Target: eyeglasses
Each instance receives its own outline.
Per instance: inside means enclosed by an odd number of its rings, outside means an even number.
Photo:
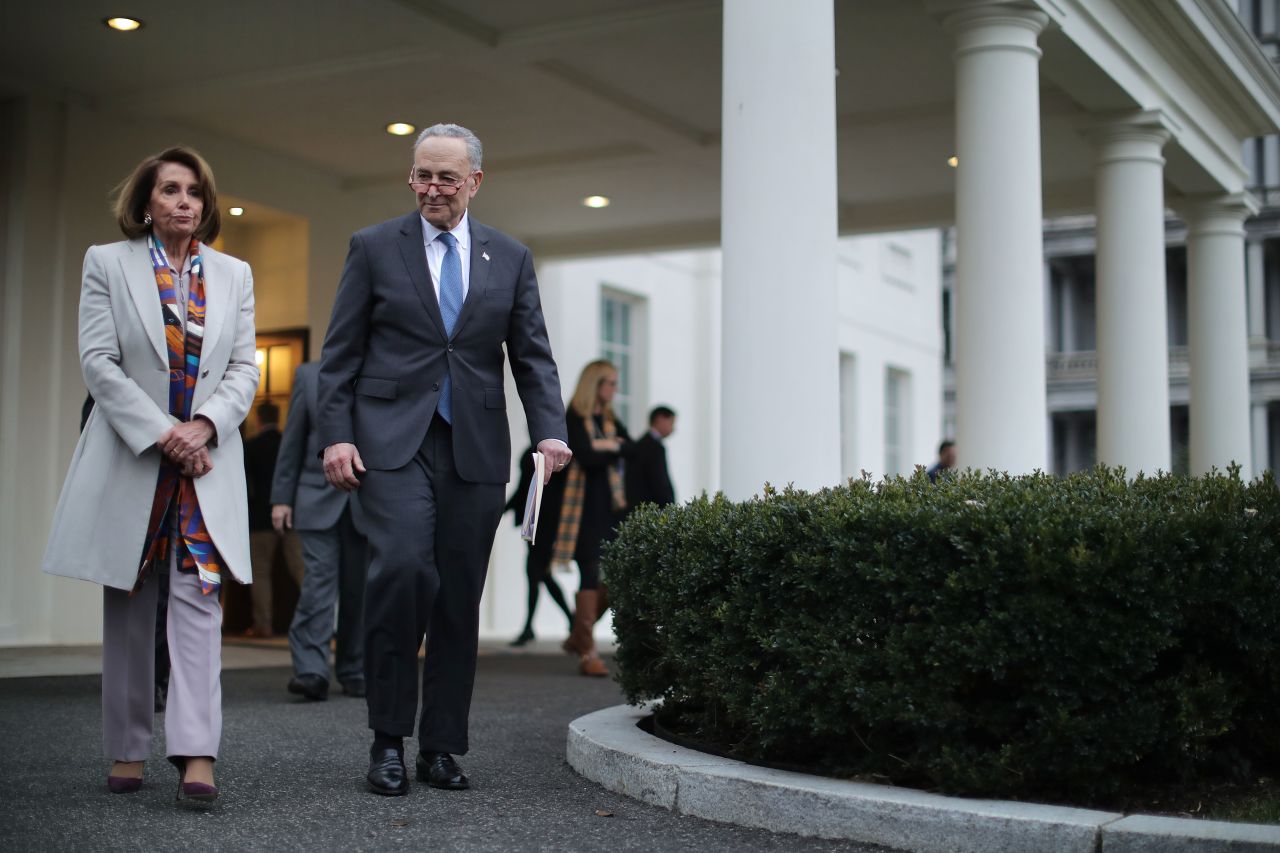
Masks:
[[[427,175],[411,171],[408,182],[410,187],[417,193],[427,193],[433,185],[441,196],[451,197],[456,195],[473,173],[470,173],[459,181],[427,181]]]

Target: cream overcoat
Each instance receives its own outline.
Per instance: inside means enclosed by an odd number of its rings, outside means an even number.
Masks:
[[[96,405],[78,441],[56,509],[42,567],[45,572],[127,590],[135,584],[162,456],[154,444],[170,428],[168,359],[160,302],[146,237],[90,248],[85,256],[79,314],[79,350],[84,379]],[[241,439],[238,429],[250,409],[260,376],[255,361],[254,295],[251,268],[242,261],[202,245],[206,295],[205,329],[192,413],[209,418],[217,432],[209,448],[213,470],[195,481],[198,499],[210,536],[236,581],[251,583],[246,490]]]

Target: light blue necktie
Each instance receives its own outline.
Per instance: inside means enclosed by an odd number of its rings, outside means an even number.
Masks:
[[[440,272],[440,290],[439,299],[441,315],[447,335],[451,337],[463,304],[463,283],[460,254],[456,246],[456,238],[451,233],[445,232],[435,238],[446,246],[446,252],[442,261]],[[450,373],[447,372],[443,382],[437,410],[446,423],[452,424],[452,386]]]

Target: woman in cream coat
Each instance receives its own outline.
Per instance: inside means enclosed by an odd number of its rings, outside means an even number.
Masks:
[[[79,316],[79,349],[84,378],[96,405],[79,440],[57,506],[43,567],[46,572],[90,581],[104,586],[103,691],[104,752],[114,763],[107,781],[112,792],[129,793],[142,787],[143,763],[149,755],[153,717],[154,630],[159,572],[167,572],[170,581],[167,632],[172,668],[165,727],[167,755],[180,771],[178,798],[207,803],[218,796],[212,775],[221,736],[220,652],[221,632],[220,584],[229,577],[244,584],[251,581],[240,424],[246,416],[257,388],[252,277],[247,264],[208,247],[221,227],[213,176],[204,160],[191,149],[173,148],[144,159],[120,187],[115,213],[127,240],[89,249],[85,258]]]

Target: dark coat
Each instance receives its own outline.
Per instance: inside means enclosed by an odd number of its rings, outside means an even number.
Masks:
[[[271,491],[277,458],[282,438],[279,428],[262,429],[255,437],[244,441],[244,464],[248,496],[249,530],[254,531],[271,530]]]
[[[626,510],[617,511],[613,508],[608,475],[608,467],[622,457],[626,466],[633,447],[625,428],[620,422],[616,424],[617,436],[623,443],[620,453],[595,451],[591,444],[591,436],[583,419],[571,412],[567,418],[568,444],[573,453],[573,462],[581,467],[586,476],[581,523],[574,557],[580,562],[599,559],[601,544],[615,538],[617,525],[626,514]],[[597,430],[601,425],[601,416],[595,416]]]
[[[665,446],[651,432],[636,441],[626,467],[626,489],[629,509],[633,509],[643,503],[650,503],[665,506],[675,502],[674,490],[669,475]]]
[[[469,290],[451,336],[447,336],[426,260],[420,214],[415,212],[362,230],[353,235],[323,349],[319,378],[318,425],[321,446],[354,442],[367,468],[392,471],[405,465],[420,448],[437,407],[446,373],[452,378],[453,445],[456,469],[462,480],[477,483],[506,483],[510,475],[510,437],[504,388],[504,360],[509,361],[533,443],[549,438],[565,440],[564,411],[558,376],[546,332],[530,251],[515,240],[469,218],[471,238]]]

